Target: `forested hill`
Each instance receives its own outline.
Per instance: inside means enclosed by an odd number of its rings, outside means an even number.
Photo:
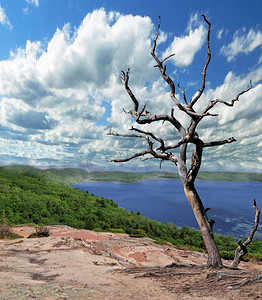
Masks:
[[[122,172],[116,171],[88,172],[82,169],[74,168],[65,168],[57,169],[59,168],[45,169],[38,169],[28,166],[4,166],[0,168],[0,173],[10,173],[17,174],[21,173],[39,177],[46,180],[67,185],[72,185],[80,182],[89,181],[97,181],[128,182],[133,182],[151,179],[179,179],[178,173],[174,173],[162,171],[138,172]],[[258,181],[262,182],[262,173],[229,172],[200,172],[197,178],[198,180],[227,181]]]
[[[132,181],[151,178],[150,176],[154,173],[155,178],[169,178],[167,173],[160,172],[152,173],[117,173],[115,172],[91,173],[91,176],[97,175],[91,178],[90,173],[77,169],[59,169],[41,170],[25,166],[6,166],[0,168],[0,229],[2,224],[8,224],[12,226],[20,224],[57,225],[61,224],[77,228],[89,229],[99,231],[108,231],[124,233],[134,236],[148,236],[154,239],[158,242],[163,242],[167,241],[175,245],[185,245],[192,249],[204,249],[201,233],[188,227],[179,228],[171,223],[164,224],[150,219],[143,216],[138,212],[131,212],[119,207],[114,201],[95,196],[68,186],[70,184],[91,179],[102,180],[106,179],[100,175],[107,176],[111,176],[109,180],[118,180],[120,177],[126,181]],[[232,258],[237,244],[234,238],[223,236],[214,237],[221,252],[222,257],[227,258]],[[249,246],[250,252],[256,258],[262,259],[262,241],[255,241]],[[252,177],[252,180],[259,179]]]
[[[148,236],[159,241],[168,241],[173,244],[182,245],[186,244],[190,247],[197,248],[203,248],[204,246],[201,234],[195,230],[188,227],[180,229],[171,223],[165,224],[150,219],[143,216],[138,212],[131,212],[119,207],[113,200],[105,199],[57,182],[64,178],[68,178],[69,171],[71,175],[70,180],[73,178],[80,180],[85,179],[85,173],[81,170],[41,170],[30,167],[16,166],[10,167],[0,167],[0,229],[2,224],[8,224],[12,226],[20,224],[45,225],[67,225],[75,228],[124,233],[134,236]],[[231,251],[235,244],[234,239],[224,237]]]
[[[124,182],[129,183],[143,180],[156,179],[179,179],[179,175],[176,173],[161,171],[139,172],[125,172],[115,171],[111,172],[107,171],[95,172],[88,172],[82,169],[71,169],[68,168],[64,169],[50,169],[41,171],[50,179],[59,182],[72,185],[73,184],[86,181],[101,181]],[[262,173],[255,173],[233,172],[200,172],[197,178],[199,180],[224,181],[258,181],[262,182]]]

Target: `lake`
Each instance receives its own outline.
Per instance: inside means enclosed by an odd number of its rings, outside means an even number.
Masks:
[[[149,218],[163,222],[171,222],[179,227],[188,226],[198,229],[198,226],[196,222],[190,206],[185,196],[180,180],[149,180],[132,183],[100,182],[85,182],[74,185],[73,187],[105,198],[114,200],[121,207],[134,212],[139,212]],[[231,235],[240,238],[248,234],[253,225],[255,212],[252,206],[254,197],[256,198],[258,207],[262,209],[262,182],[240,182],[218,181],[198,181],[194,184],[203,202],[205,208],[210,206],[211,210],[208,213],[208,217],[215,220],[214,228],[214,232],[218,234]],[[262,239],[262,226],[260,225],[256,234],[257,238]]]

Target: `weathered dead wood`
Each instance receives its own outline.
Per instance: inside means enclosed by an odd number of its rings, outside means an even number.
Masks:
[[[142,138],[146,140],[148,144],[148,149],[144,151],[140,152],[134,154],[129,157],[121,159],[113,159],[108,161],[113,162],[126,162],[131,160],[137,157],[142,157],[146,155],[152,155],[152,157],[162,160],[169,160],[175,163],[178,161],[177,157],[169,153],[160,153],[156,152],[153,148],[153,143],[150,139],[150,137],[154,138],[154,139],[159,141],[160,140],[151,133],[149,133],[136,129],[132,128],[129,130],[134,130],[142,133],[144,133],[140,135],[134,134],[120,134],[111,132],[111,131],[107,133],[107,135],[120,136],[125,137],[129,137]]]
[[[194,98],[190,101],[190,105],[188,105],[192,108],[195,103],[199,100],[203,93],[205,89],[206,79],[206,75],[207,69],[211,59],[210,41],[210,39],[211,23],[206,19],[205,15],[202,15],[204,19],[204,20],[208,25],[208,30],[206,43],[207,45],[207,59],[205,64],[201,76],[202,74],[202,84],[201,88],[195,98]]]
[[[163,267],[142,267],[122,269],[118,270],[120,272],[131,274],[138,274],[134,277],[136,278],[145,277],[162,277],[166,276],[170,277],[177,276],[192,276],[199,275],[202,273],[198,271],[192,272],[193,268],[195,270],[204,269],[207,267],[203,265],[185,264],[173,263]]]
[[[200,272],[189,272],[191,273],[185,272],[176,272],[169,270],[164,270],[166,271],[154,272],[148,272],[141,275],[135,276],[135,278],[148,277],[163,277],[167,276],[171,277],[178,276],[192,276],[199,275],[202,273]]]
[[[233,107],[235,102],[238,101],[239,101],[239,97],[247,92],[251,89],[252,89],[252,82],[250,79],[250,86],[246,89],[238,93],[237,97],[233,99],[229,102],[227,102],[223,100],[219,99],[211,100],[208,106],[203,110],[203,114],[207,113],[210,109],[214,107],[217,103],[221,103],[227,106],[232,107]]]
[[[139,108],[139,101],[129,86],[129,77],[130,67],[126,72],[122,71],[121,79],[130,98],[133,103],[133,108],[129,111],[124,111],[132,116],[137,124],[143,125],[161,121],[163,126],[166,123],[171,124],[180,135],[177,141],[169,145],[157,134],[132,127],[131,130],[135,131],[140,134],[119,134],[110,132],[107,134],[122,137],[131,137],[145,139],[148,145],[148,149],[134,154],[126,158],[118,159],[111,159],[110,162],[126,162],[138,157],[143,160],[152,159],[156,159],[160,160],[160,167],[163,160],[168,160],[176,164],[178,168],[178,172],[186,195],[200,228],[208,255],[208,266],[217,267],[222,267],[222,261],[213,237],[213,227],[214,221],[209,219],[204,208],[201,200],[195,188],[194,183],[200,169],[202,158],[203,148],[208,147],[219,146],[235,142],[235,138],[232,137],[224,140],[205,142],[201,140],[196,130],[199,123],[206,116],[214,117],[219,115],[210,113],[210,110],[218,103],[233,107],[236,101],[239,101],[240,96],[248,92],[252,87],[251,82],[248,88],[238,93],[235,99],[229,102],[219,99],[211,100],[207,107],[201,112],[197,112],[193,107],[200,99],[205,91],[207,70],[211,59],[210,41],[211,24],[203,14],[204,22],[208,25],[206,41],[207,57],[201,74],[202,80],[201,88],[190,101],[187,100],[185,92],[180,87],[178,83],[178,88],[183,96],[181,103],[176,95],[176,86],[173,80],[167,73],[167,68],[164,63],[175,54],[171,54],[163,59],[159,59],[156,50],[161,21],[160,16],[157,28],[151,51],[151,55],[156,63],[155,67],[159,69],[161,76],[168,86],[170,91],[170,96],[174,105],[171,110],[171,114],[153,114],[146,109],[146,103],[143,104],[142,108]],[[190,119],[189,123],[187,128],[183,126],[175,115],[175,109],[184,112]],[[187,162],[187,154],[189,144],[194,144],[194,149],[192,155],[191,164],[188,169]],[[176,150],[179,149],[179,154],[171,152]]]
[[[215,272],[207,275],[207,278],[212,278],[212,282],[213,281],[217,283],[221,281],[224,281],[219,285],[221,286],[225,286],[230,287],[236,289],[240,288],[248,284],[253,283],[261,283],[262,281],[262,274],[255,275],[248,272],[242,272],[239,274],[220,272]],[[222,280],[227,280],[225,281]]]
[[[241,240],[238,241],[239,246],[236,250],[235,252],[235,256],[234,260],[232,264],[232,268],[237,268],[240,262],[240,260],[244,255],[248,253],[248,251],[246,247],[250,244],[253,239],[255,233],[257,229],[259,222],[260,215],[260,211],[257,206],[256,201],[254,198],[253,203],[253,207],[255,210],[255,216],[254,225],[251,230],[248,237],[244,243],[243,244]]]
[[[134,274],[134,278],[142,278],[146,277],[155,278],[166,278],[170,279],[177,276],[184,277],[190,277],[195,276],[200,277],[204,272],[208,272],[209,268],[203,265],[185,264],[173,263],[164,267],[139,267],[123,269],[119,269],[118,272],[130,274]],[[238,289],[246,285],[254,283],[262,283],[262,276],[261,271],[241,271],[238,269],[226,268],[221,271],[217,272],[212,272],[205,274],[208,281],[207,284],[210,283],[214,284],[218,287],[225,287],[234,289]]]

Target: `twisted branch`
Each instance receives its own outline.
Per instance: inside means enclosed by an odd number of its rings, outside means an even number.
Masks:
[[[129,70],[125,71],[127,72],[121,71],[122,72],[122,76],[120,77],[122,81],[124,84],[126,90],[128,94],[132,100],[134,104],[134,111],[137,112],[139,107],[139,103],[129,87],[128,83],[129,81],[129,76],[130,68],[127,69]]]
[[[246,89],[242,91],[238,94],[236,98],[233,99],[229,102],[227,102],[223,100],[219,99],[211,100],[208,106],[204,109],[203,114],[205,114],[218,103],[221,103],[227,106],[233,107],[235,102],[238,101],[239,101],[239,97],[250,90],[251,88],[252,90],[252,82],[250,79],[250,86]]]
[[[188,104],[187,99],[185,93],[185,91],[181,89],[180,84],[181,83],[178,83],[178,87],[183,96],[183,97],[185,104]]]
[[[136,153],[126,158],[120,159],[113,159],[108,161],[111,162],[126,162],[131,160],[137,157],[141,157],[147,155],[147,154],[151,154],[153,158],[156,158],[162,160],[169,160],[177,164],[178,158],[173,155],[170,153],[164,153],[160,154],[156,152],[153,148],[153,143],[150,139],[149,136],[157,140],[161,140],[157,138],[151,133],[147,133],[140,130],[132,127],[130,130],[134,130],[138,132],[144,133],[144,135],[128,134],[124,134],[114,133],[111,131],[106,134],[108,135],[124,137],[127,137],[142,138],[146,140],[148,144],[148,149],[144,151]]]
[[[204,20],[208,25],[208,31],[206,44],[207,48],[207,54],[208,56],[205,64],[201,76],[202,74],[202,84],[201,88],[195,98],[193,98],[190,102],[189,106],[191,109],[194,105],[199,99],[202,95],[205,89],[206,79],[206,72],[211,59],[210,41],[210,37],[211,23],[206,19],[205,15],[203,15],[201,16],[205,19]]]
[[[170,95],[172,99],[180,110],[187,112],[187,110],[178,100],[175,95],[175,85],[173,81],[166,73],[166,68],[165,64],[163,67],[163,62],[174,55],[174,54],[169,55],[168,57],[161,61],[159,59],[156,55],[155,53],[157,42],[158,37],[160,28],[161,20],[160,15],[159,17],[159,21],[153,45],[151,52],[152,57],[153,57],[157,64],[155,67],[158,67],[161,73],[162,78],[166,81],[170,88]]]
[[[154,140],[158,141],[161,145],[157,150],[161,150],[165,148],[164,141],[161,139],[156,137],[153,133],[149,132],[146,132],[141,130],[137,128],[132,127],[130,130],[133,130],[146,135],[149,136],[151,136]]]

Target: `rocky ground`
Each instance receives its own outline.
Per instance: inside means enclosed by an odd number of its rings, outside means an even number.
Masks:
[[[196,267],[203,265],[206,261],[206,254],[201,252],[193,252],[177,248],[170,245],[157,245],[149,238],[131,238],[127,235],[110,233],[100,233],[84,230],[78,230],[65,226],[49,226],[51,236],[41,238],[27,239],[28,235],[36,230],[32,227],[21,227],[13,228],[14,232],[21,234],[24,238],[13,240],[0,240],[0,300],[39,299],[47,300],[62,299],[95,299],[152,300],[201,299],[205,300],[256,299],[262,299],[262,265],[253,263],[240,263],[240,270],[233,270],[227,269],[215,270]],[[192,264],[192,267],[185,267],[179,264]],[[164,267],[173,263],[177,263],[172,267]],[[230,265],[229,261],[224,265]]]

